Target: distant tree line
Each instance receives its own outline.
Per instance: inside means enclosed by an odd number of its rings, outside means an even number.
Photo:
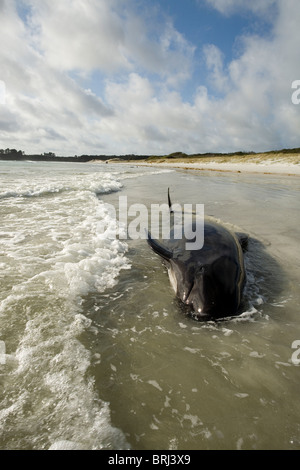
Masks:
[[[196,157],[194,158],[209,157],[238,156],[255,155],[255,152],[251,151],[247,152],[219,153],[186,154],[182,152],[175,152],[168,155],[137,155],[133,154],[121,155],[90,155],[72,156],[66,157],[58,156],[53,152],[45,152],[42,154],[29,155],[24,152],[25,151],[7,148],[8,149],[0,149],[0,160],[22,160],[45,161],[85,162],[87,162],[92,160],[109,161],[113,160],[118,161],[118,160],[129,161],[148,160],[147,159],[153,160],[179,158],[185,158]],[[265,152],[260,152],[262,153],[270,155],[277,153],[282,154],[300,154],[300,148],[295,148],[293,149],[288,149],[276,150]]]
[[[78,155],[67,157],[58,156],[53,152],[45,152],[42,154],[37,154],[31,155],[25,154],[25,152],[21,150],[12,149],[6,148],[8,149],[0,149],[0,160],[22,160],[45,161],[55,161],[78,162],[87,162],[93,160],[107,161],[112,160],[136,160],[147,159],[149,155],[138,156],[140,155],[123,155],[119,156],[115,155],[86,155],[76,156]]]
[[[24,151],[20,150],[12,149],[6,148],[8,149],[0,149],[0,153],[1,157],[3,155],[9,156],[7,155],[15,155],[21,157],[24,155]]]

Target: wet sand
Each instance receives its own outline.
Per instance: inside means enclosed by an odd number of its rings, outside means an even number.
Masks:
[[[184,315],[158,256],[153,254],[144,240],[128,240],[128,258],[132,266],[131,271],[123,271],[115,288],[96,298],[87,307],[87,314],[96,309],[93,319],[102,331],[97,350],[92,351],[101,356],[101,363],[95,367],[95,376],[104,401],[109,401],[115,426],[125,431],[134,449],[300,449],[299,430],[300,417],[299,388],[300,369],[292,361],[293,345],[300,337],[299,314],[299,178],[279,174],[273,175],[228,172],[184,170],[160,172],[160,165],[144,168],[132,163],[114,167],[130,177],[132,172],[143,176],[125,179],[121,195],[127,195],[129,204],[138,202],[147,206],[167,202],[167,188],[170,187],[172,202],[187,203],[204,203],[206,213],[236,231],[249,233],[250,243],[245,255],[247,268],[247,285],[244,298],[248,303],[241,317],[217,324],[199,323]],[[117,205],[120,192],[106,195],[105,202]]]

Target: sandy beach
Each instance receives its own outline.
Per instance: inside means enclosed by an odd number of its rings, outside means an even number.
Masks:
[[[182,158],[172,158],[166,157],[156,158],[152,160],[144,161],[137,161],[133,160],[129,162],[117,161],[119,163],[142,166],[155,166],[169,168],[188,169],[206,171],[204,170],[223,172],[274,174],[278,174],[294,176],[300,176],[300,154],[275,154],[269,157],[264,154],[256,154],[242,157],[228,156],[212,158],[208,157],[194,158],[190,157]],[[110,163],[114,161],[112,159]]]
[[[204,170],[214,171],[235,172],[259,173],[268,174],[279,174],[295,176],[300,176],[300,165],[284,163],[267,162],[263,164],[247,163],[217,163],[219,162],[201,163],[170,162],[158,164],[160,167],[175,168],[183,169]],[[140,165],[154,166],[154,163],[145,163]]]

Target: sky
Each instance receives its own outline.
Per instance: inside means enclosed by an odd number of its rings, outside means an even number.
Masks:
[[[0,148],[14,148],[23,150],[28,154],[51,152],[64,156],[83,155],[122,155],[126,154],[161,155],[179,151],[189,154],[210,152],[261,151],[300,147],[300,105],[292,99],[294,82],[300,79],[300,0],[6,0],[0,0],[1,43],[0,48]]]

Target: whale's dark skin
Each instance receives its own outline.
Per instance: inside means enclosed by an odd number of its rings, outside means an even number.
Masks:
[[[171,283],[179,299],[191,308],[192,314],[198,320],[218,319],[226,317],[238,315],[246,278],[244,263],[243,249],[246,250],[248,237],[244,234],[234,234],[215,220],[205,219],[204,224],[204,244],[202,248],[197,250],[186,250],[186,243],[192,241],[185,238],[179,239],[174,239],[174,232],[171,230],[169,239],[162,242],[152,239],[148,233],[148,242],[155,253],[162,257],[167,267]]]

